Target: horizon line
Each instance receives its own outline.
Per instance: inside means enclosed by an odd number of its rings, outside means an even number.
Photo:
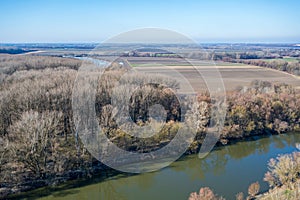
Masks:
[[[300,44],[300,40],[299,42],[281,42],[271,41],[273,42],[267,41],[256,41],[242,42],[236,41],[238,42],[233,42],[227,41],[229,42],[224,41],[220,42],[222,41],[211,42],[213,41],[205,42],[197,42],[197,41],[194,43],[179,43],[181,42],[175,43],[155,43],[137,42],[133,42],[129,43],[123,42],[113,42],[109,43],[105,42],[81,42],[75,41],[77,42],[0,42],[0,45],[13,44],[175,44],[173,45],[178,44]]]

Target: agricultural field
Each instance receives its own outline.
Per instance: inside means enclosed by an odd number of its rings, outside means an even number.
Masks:
[[[170,72],[174,70],[181,74],[191,83],[193,88],[198,92],[202,92],[207,88],[204,80],[201,76],[201,72],[211,72],[218,71],[220,74],[224,83],[225,89],[229,91],[242,87],[246,87],[250,85],[252,81],[257,80],[266,81],[274,83],[284,83],[292,85],[296,88],[300,88],[300,80],[298,77],[279,71],[267,68],[252,65],[248,65],[240,63],[231,63],[219,61],[197,61],[193,62],[193,65],[182,59],[171,58],[142,58],[139,57],[135,58],[128,58],[127,60],[134,69],[135,70],[147,73],[155,73],[167,75],[170,75]]]
[[[286,57],[282,58],[270,59],[262,59],[263,61],[270,62],[274,61],[283,62],[296,63],[300,62],[300,59],[299,58],[291,57]]]

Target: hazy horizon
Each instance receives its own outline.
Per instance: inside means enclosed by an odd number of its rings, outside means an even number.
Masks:
[[[214,41],[208,42],[210,41],[205,42],[197,41],[197,39],[195,44],[206,44],[208,45],[213,44],[211,45],[217,44],[221,44],[219,45],[226,44],[230,44],[237,45],[242,44],[240,45],[245,45],[250,44],[248,45],[254,44],[252,45],[259,44],[264,44],[269,45],[267,44],[274,45],[278,44],[287,45],[300,45],[300,39],[299,42],[295,41],[296,42],[275,42],[277,41],[269,42],[261,41],[243,42],[237,41],[233,42],[227,41]],[[50,44],[48,45],[54,44],[79,45],[85,45],[83,44],[92,45],[97,45],[103,41],[96,42],[90,41],[92,42],[84,42],[76,41],[74,42],[0,42],[0,45],[18,45],[43,44]],[[159,44],[173,44],[171,43],[126,43],[129,44],[154,44],[152,45]],[[123,43],[111,43],[114,44],[125,44]],[[181,43],[177,43],[177,44],[181,45]],[[109,43],[104,43],[107,44],[111,44]]]

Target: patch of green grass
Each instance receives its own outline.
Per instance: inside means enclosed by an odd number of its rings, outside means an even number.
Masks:
[[[284,57],[286,58],[282,58],[270,59],[262,59],[263,61],[268,62],[277,61],[288,62],[293,63],[294,62],[298,62],[300,59],[299,58],[289,57]]]
[[[156,63],[130,63],[130,66],[133,67],[153,67],[160,66],[164,66],[164,65]]]
[[[149,62],[151,63],[129,63],[131,67],[145,67],[166,66],[194,66],[190,63],[166,63],[168,64],[153,63]],[[196,66],[246,66],[246,64],[240,63],[221,62],[220,61],[216,62],[210,62],[208,61],[206,62],[193,64]]]
[[[215,62],[216,66],[247,66],[247,64],[239,63],[224,62]]]

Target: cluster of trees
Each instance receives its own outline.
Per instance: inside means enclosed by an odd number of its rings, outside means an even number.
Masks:
[[[32,187],[42,186],[47,184],[46,180],[53,178],[57,175],[75,170],[79,170],[84,168],[87,173],[91,167],[91,163],[96,161],[90,155],[86,153],[81,144],[77,144],[73,135],[74,129],[71,106],[71,100],[72,90],[77,71],[75,70],[82,64],[76,60],[72,59],[32,56],[25,56],[1,56],[1,67],[3,78],[0,84],[0,111],[1,115],[0,122],[0,141],[5,145],[0,145],[0,166],[1,187],[7,188],[16,187],[23,191]],[[40,180],[44,180],[44,182],[36,182]]]
[[[228,109],[223,132],[221,137],[225,139],[242,138],[253,134],[278,133],[283,133],[289,131],[300,131],[300,111],[299,93],[295,92],[291,86],[284,84],[278,84],[272,85],[271,83],[263,81],[254,81],[251,88],[242,88],[238,91],[231,92],[227,94]]]
[[[90,155],[83,146],[76,134],[73,118],[72,107],[72,92],[77,73],[79,63],[70,58],[63,61],[63,58],[37,57],[26,56],[2,58],[10,63],[20,63],[7,66],[8,72],[0,84],[0,111],[1,115],[0,122],[0,163],[1,187],[11,187],[27,183],[36,186],[46,185],[57,177],[67,177],[74,176],[74,170],[80,176],[86,176],[105,167]],[[150,114],[144,111],[151,105],[146,105],[146,99],[150,98],[154,103],[160,102],[164,105],[167,112],[168,122],[162,131],[163,135],[158,135],[153,139],[148,141],[138,140],[129,136],[115,126],[114,122],[111,118],[111,97],[113,93],[117,99],[123,99],[125,94],[122,87],[115,88],[116,81],[125,73],[121,71],[107,71],[100,80],[97,88],[95,106],[100,125],[105,129],[107,136],[120,146],[135,151],[148,151],[159,147],[164,137],[172,138],[177,133],[178,125],[172,121],[179,117],[178,110],[174,109],[178,102],[170,90],[165,87],[145,86],[137,90],[130,100],[130,107],[131,115],[136,123],[147,123]],[[124,84],[134,83],[141,86],[145,83],[160,82],[169,88],[177,88],[179,83],[171,79],[166,79],[165,77],[130,74],[125,79],[119,80]],[[43,181],[34,185],[36,180]],[[9,70],[16,66],[18,70]],[[38,60],[42,63],[37,65]],[[23,68],[24,62],[27,67]],[[26,65],[27,61],[31,65]]]
[[[80,62],[72,59],[31,56],[8,56],[7,58],[1,57],[0,61],[8,64],[3,72],[4,76],[0,84],[0,165],[1,187],[19,186],[25,183],[31,184],[35,181],[41,181],[35,187],[49,184],[49,180],[57,180],[57,177],[87,176],[104,168],[102,164],[95,160],[83,146],[76,133],[73,119],[72,102],[72,94],[77,72]],[[131,151],[148,152],[161,148],[173,139],[181,125],[180,121],[190,119],[190,123],[197,124],[197,136],[186,153],[197,152],[206,134],[206,128],[210,119],[211,100],[207,94],[199,95],[198,100],[186,98],[185,104],[181,105],[172,90],[178,89],[178,81],[162,76],[129,73],[125,75],[123,70],[107,70],[99,81],[96,89],[95,108],[99,122],[109,139],[121,148]],[[280,133],[293,130],[299,130],[300,108],[300,96],[290,87],[286,85],[274,85],[264,82],[255,82],[249,89],[243,88],[228,94],[228,112],[221,140],[223,143],[231,139],[241,138],[256,134],[273,133]],[[116,101],[120,111],[126,108],[129,103],[130,118],[141,127],[153,120],[148,110],[152,105],[159,104],[164,107],[166,114],[166,123],[156,136],[144,139],[134,137],[127,134],[120,128],[113,117],[116,113],[113,108],[112,101]],[[193,107],[194,117],[184,119],[185,113],[180,112],[185,108],[179,106]],[[123,99],[128,99],[128,104],[122,104]],[[128,91],[134,91],[130,97],[126,98],[129,93]]]
[[[40,70],[48,68],[56,68],[63,67],[71,69],[77,69],[80,67],[81,63],[80,61],[75,59],[69,58],[53,57],[49,56],[45,56],[23,55],[12,55],[0,54],[0,72],[2,75],[10,75],[17,71],[30,70]]]
[[[268,164],[269,171],[265,174],[264,181],[268,182],[270,189],[269,191],[265,193],[258,196],[260,189],[260,184],[257,182],[251,184],[248,189],[248,196],[245,198],[248,200],[254,199],[269,200],[273,199],[282,200],[288,199],[295,200],[299,199],[300,193],[299,185],[300,183],[300,152],[294,152],[290,154],[279,155],[276,159],[271,158]],[[203,187],[205,188],[200,188],[199,193],[193,192],[190,195],[189,200],[223,200],[224,198],[217,195],[208,187]],[[236,194],[236,200],[244,200],[244,193],[240,192],[241,193]]]
[[[239,139],[255,135],[274,134],[278,134],[293,131],[300,131],[300,99],[299,101],[300,94],[296,92],[291,86],[284,84],[271,84],[270,82],[262,81],[253,81],[250,87],[244,87],[227,93],[227,111],[224,126],[221,135],[219,143],[226,144],[232,140]],[[202,143],[203,140],[206,135],[205,129],[197,132],[194,146],[199,147]],[[208,96],[203,95],[199,95],[198,101],[202,101],[205,100],[210,106],[210,100]],[[190,151],[198,150],[198,148],[195,149],[191,148]],[[207,117],[209,120],[210,116]]]

